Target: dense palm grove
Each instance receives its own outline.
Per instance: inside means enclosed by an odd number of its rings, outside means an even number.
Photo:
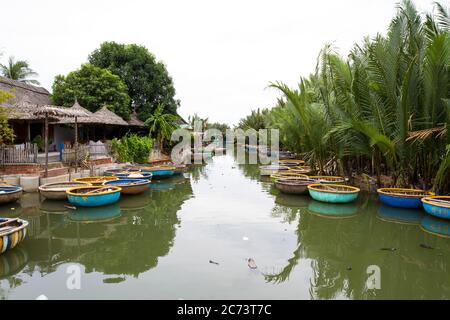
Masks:
[[[378,35],[372,39],[366,38],[362,44],[355,45],[346,59],[339,56],[330,45],[326,45],[319,55],[316,72],[307,78],[302,78],[297,88],[291,88],[279,81],[269,85],[280,91],[284,97],[264,117],[266,126],[280,129],[280,142],[285,148],[302,154],[312,165],[316,165],[321,172],[346,174],[365,173],[374,176],[380,185],[382,175],[390,175],[393,185],[429,188],[434,186],[437,191],[448,192],[450,185],[447,178],[450,165],[450,102],[449,98],[450,36],[449,31],[450,23],[448,11],[438,3],[433,12],[422,16],[410,1],[405,1],[398,7],[398,12],[391,22],[386,36]],[[259,121],[256,114],[240,121],[248,126]]]

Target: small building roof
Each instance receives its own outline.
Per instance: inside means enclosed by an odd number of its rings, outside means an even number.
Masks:
[[[50,105],[39,105],[23,102],[9,108],[7,115],[8,119],[17,120],[35,120],[44,119],[47,114],[51,118],[56,118],[56,119],[68,117],[80,117],[88,115],[84,111],[80,110],[71,110],[71,108],[68,108]]]
[[[68,108],[71,110],[84,112],[86,114],[85,116],[81,116],[77,118],[77,123],[80,124],[98,124],[103,123],[102,119],[101,119],[96,116],[90,111],[80,105],[77,100],[76,100],[72,107]],[[54,124],[74,124],[76,119],[72,118],[61,118]]]
[[[128,123],[119,116],[115,114],[115,113],[111,111],[105,106],[102,107],[102,108],[94,113],[94,116],[100,119],[103,124],[115,125],[128,126]]]
[[[134,111],[131,115],[129,120],[127,121],[129,126],[140,127],[146,127],[145,123],[139,119],[138,118],[136,113]]]
[[[9,92],[14,95],[14,97],[4,102],[1,106],[10,107],[18,104],[25,103],[37,105],[51,105],[50,93],[44,88],[28,84],[15,80],[8,79],[0,76],[0,90],[4,91]]]

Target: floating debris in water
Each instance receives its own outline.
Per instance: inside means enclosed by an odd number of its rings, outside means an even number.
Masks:
[[[212,264],[219,265],[219,263],[212,260],[209,260],[209,263]]]
[[[418,245],[422,248],[427,249],[434,249],[434,248],[428,245],[424,244],[423,244]]]
[[[42,294],[37,297],[36,296],[36,300],[48,300],[48,297]]]
[[[350,271],[352,270],[352,267],[348,266],[350,267],[347,267],[347,270]]]
[[[74,210],[78,209],[74,206],[64,205],[64,207],[68,209]]]
[[[15,208],[11,208],[11,210],[15,210]]]
[[[241,239],[243,239],[243,241],[248,241],[249,239],[249,238],[245,236]]]
[[[398,249],[396,248],[382,248],[379,250],[388,251],[395,251]]]
[[[248,267],[252,269],[257,269],[257,266],[255,261],[251,258],[249,258],[248,261]]]

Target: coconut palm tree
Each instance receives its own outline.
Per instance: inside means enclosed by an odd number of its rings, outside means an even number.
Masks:
[[[13,80],[17,80],[21,82],[39,85],[38,81],[34,79],[30,79],[30,77],[34,77],[39,75],[31,69],[27,61],[21,60],[16,61],[14,57],[10,56],[6,65],[0,63],[0,73],[3,77],[8,78]]]
[[[159,144],[159,148],[163,148],[164,142],[166,140],[170,140],[172,133],[177,127],[176,120],[177,122],[177,117],[174,115],[169,113],[165,113],[165,108],[164,104],[158,104],[153,114],[145,121],[145,125],[149,128],[149,134],[155,136],[156,140]]]

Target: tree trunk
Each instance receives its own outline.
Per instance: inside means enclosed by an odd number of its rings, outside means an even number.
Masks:
[[[78,162],[78,126],[77,117],[75,117],[75,141],[74,145],[75,153],[75,172],[77,172]]]

